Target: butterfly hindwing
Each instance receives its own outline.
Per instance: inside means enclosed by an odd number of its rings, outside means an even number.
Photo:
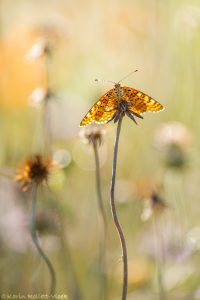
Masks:
[[[122,87],[123,92],[123,96],[124,96],[126,100],[130,105],[129,109],[138,114],[141,114],[145,112],[155,112],[159,111],[163,109],[163,107],[160,103],[144,93],[138,90],[128,87],[124,87],[126,86]]]
[[[138,115],[140,115],[146,112],[155,112],[159,111],[163,109],[163,107],[160,103],[144,93],[140,91],[130,87],[125,87],[127,86],[122,87],[118,84],[116,84],[115,89],[111,89],[98,100],[91,108],[81,122],[79,126],[85,126],[93,122],[100,124],[106,123],[115,118],[116,113],[119,109],[119,104],[121,100],[125,100],[128,104],[128,110]],[[118,89],[116,92],[116,88],[121,89],[118,96]]]

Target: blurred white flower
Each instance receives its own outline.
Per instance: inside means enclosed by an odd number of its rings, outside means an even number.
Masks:
[[[52,47],[52,43],[49,39],[45,38],[39,38],[41,39],[37,40],[25,56],[25,59],[31,61],[37,60],[45,54],[46,54],[50,51]]]
[[[174,144],[179,146],[183,148],[189,145],[191,141],[191,134],[187,127],[182,123],[174,121],[175,122],[170,122],[162,124],[160,128],[156,131],[155,136],[155,144],[157,148],[162,148],[171,144]]]
[[[34,107],[38,108],[42,103],[47,96],[47,91],[46,89],[42,87],[39,87],[35,89],[29,97],[29,104]]]
[[[154,191],[151,196],[145,200],[145,202],[143,210],[141,215],[141,219],[142,221],[146,221],[150,219],[153,215],[154,216],[158,215],[163,212],[164,209],[168,207],[161,197],[156,193]]]

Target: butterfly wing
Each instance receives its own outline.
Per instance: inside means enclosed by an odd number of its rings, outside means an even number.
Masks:
[[[130,104],[129,109],[133,112],[138,113],[136,114],[141,114],[145,112],[156,112],[160,111],[164,109],[163,105],[149,96],[142,92],[132,88],[128,87],[122,87],[123,93],[123,95],[127,102]]]
[[[91,108],[83,119],[80,124],[80,126],[85,126],[93,122],[100,124],[106,123],[113,118],[114,115],[116,111],[117,106],[114,92],[114,89],[111,89],[98,100]]]

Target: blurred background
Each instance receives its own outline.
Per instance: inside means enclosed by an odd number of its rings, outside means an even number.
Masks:
[[[199,98],[200,58],[200,4],[198,0],[166,1],[158,0],[72,1],[62,0],[24,1],[0,0],[0,184],[0,293],[48,293],[50,281],[48,270],[36,251],[29,233],[31,206],[30,191],[23,192],[14,178],[20,161],[35,153],[52,153],[54,159],[62,166],[50,176],[48,187],[44,185],[39,191],[36,223],[40,243],[54,265],[57,278],[57,293],[68,295],[70,300],[100,299],[99,246],[102,225],[99,215],[95,184],[95,166],[93,148],[79,137],[79,123],[92,105],[108,90],[113,87],[111,83],[95,83],[94,78],[117,81],[133,70],[140,70],[126,79],[122,84],[138,89],[151,96],[165,106],[165,110],[155,114],[145,114],[137,127],[129,118],[124,118],[120,140],[116,187],[116,198],[117,208],[127,241],[129,268],[129,280],[128,299],[148,300],[163,299],[200,299],[200,224],[199,220],[200,146]],[[107,284],[105,299],[120,299],[122,279],[121,249],[110,211],[109,193],[116,124],[98,126],[104,130],[103,142],[99,149],[103,196],[108,222],[108,236],[105,272]]]

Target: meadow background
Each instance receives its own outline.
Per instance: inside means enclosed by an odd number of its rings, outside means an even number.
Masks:
[[[200,1],[189,0],[95,1],[62,1],[0,0],[0,195],[0,293],[47,293],[49,288],[49,275],[45,265],[36,252],[30,237],[29,224],[31,205],[29,192],[23,193],[14,179],[19,162],[31,154],[43,151],[44,134],[43,125],[44,111],[37,97],[31,95],[35,89],[49,87],[54,94],[48,106],[52,134],[51,149],[53,155],[62,161],[64,167],[51,176],[48,188],[42,187],[38,196],[37,221],[40,242],[54,265],[57,277],[57,293],[68,295],[70,300],[99,299],[99,274],[98,255],[101,226],[96,198],[94,154],[91,147],[82,141],[79,135],[79,123],[92,104],[113,85],[106,83],[94,83],[95,78],[117,81],[136,68],[140,70],[126,79],[122,84],[141,90],[165,105],[165,110],[156,114],[145,114],[137,127],[129,118],[124,118],[120,141],[117,171],[116,192],[117,208],[127,241],[129,266],[129,284],[128,299],[149,300],[159,298],[157,274],[161,251],[164,258],[160,267],[166,299],[200,299],[200,223],[199,219],[200,149],[199,95],[200,61]],[[118,238],[110,212],[109,195],[114,140],[116,125],[112,123],[101,127],[106,131],[100,151],[102,189],[109,225],[107,252],[107,299],[120,299],[121,287],[121,256]],[[170,206],[161,214],[144,222],[141,218],[145,201],[155,190]],[[47,81],[44,57],[30,57],[30,50],[36,44],[41,46],[41,40],[47,36],[52,41],[53,49],[48,61],[48,83]]]

